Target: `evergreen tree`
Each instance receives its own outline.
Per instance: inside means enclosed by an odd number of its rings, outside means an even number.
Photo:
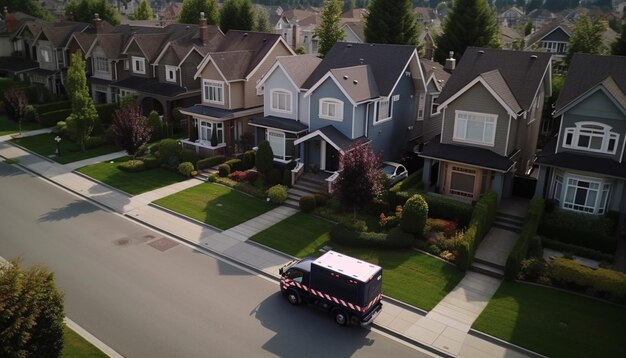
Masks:
[[[220,11],[220,29],[225,33],[232,29],[236,30],[251,31],[254,25],[254,14],[252,10],[252,6],[250,0],[225,0],[225,1]]]
[[[269,15],[267,11],[264,7],[256,7],[254,11],[255,23],[254,21],[253,31],[260,32],[270,32],[272,31],[269,19]]]
[[[345,35],[340,26],[341,10],[341,0],[324,0],[320,24],[315,28],[315,33],[319,40],[318,51],[321,57],[324,57],[327,52],[338,42],[343,40]]]
[[[621,30],[621,34],[611,46],[611,54],[614,55],[626,56],[626,20],[623,20],[622,23]]]
[[[258,171],[263,174],[267,173],[272,169],[273,165],[273,152],[270,143],[266,140],[259,143],[258,148],[255,159],[255,166]]]
[[[135,20],[149,20],[153,18],[153,13],[152,9],[148,3],[147,0],[142,0],[138,7],[135,10],[133,16]]]
[[[587,15],[582,15],[577,18],[569,41],[568,52],[565,60],[568,65],[574,53],[604,54],[608,51],[603,44],[602,34],[607,30],[607,25],[605,21],[598,17],[591,19]]]
[[[85,151],[85,145],[88,138],[94,128],[98,114],[92,99],[89,93],[86,81],[85,64],[81,52],[79,51],[71,55],[70,65],[67,72],[66,87],[68,93],[72,104],[72,112],[67,119],[68,130],[73,134],[76,141],[80,146],[82,151]]]
[[[34,0],[0,0],[0,9],[2,9],[6,6],[8,11],[12,13],[18,11],[36,17],[46,20],[52,21],[52,17],[50,13],[45,9],[42,6],[38,1]]]
[[[184,0],[178,19],[179,23],[198,24],[200,17],[200,12],[204,12],[208,25],[217,25],[219,21],[219,17],[217,0]]]
[[[14,261],[9,264],[0,265],[0,357],[60,357],[63,349],[64,310],[63,303],[63,295],[57,290],[53,273],[42,267],[33,267],[25,270],[20,267],[20,261]]]
[[[456,0],[452,9],[445,19],[443,26],[443,32],[435,38],[436,46],[434,60],[443,63],[451,50],[455,52],[455,58],[459,59],[468,46],[497,48],[500,47],[499,38],[500,33],[496,18],[495,11],[488,6],[486,0]]]
[[[67,18],[71,12],[74,21],[91,23],[94,18],[94,14],[99,14],[99,18],[106,21],[115,26],[120,23],[120,19],[116,10],[105,0],[83,0],[79,2],[78,0],[70,0],[65,7],[65,14]]]
[[[401,44],[404,45],[417,45],[419,35],[422,30],[412,9],[412,5],[411,0],[371,0],[369,7],[369,14],[367,17],[364,31],[365,33],[366,42],[371,43]]]

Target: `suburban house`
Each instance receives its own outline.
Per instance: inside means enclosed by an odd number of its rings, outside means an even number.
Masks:
[[[201,103],[182,109],[181,113],[192,116],[188,129],[189,137],[182,142],[185,146],[194,148],[202,155],[212,155],[216,153],[232,154],[241,152],[252,145],[252,129],[248,124],[251,119],[263,113],[263,92],[256,89],[258,82],[279,56],[296,55],[283,38],[277,34],[230,30],[215,52],[207,53],[194,74],[194,79],[201,80]],[[212,142],[213,130],[217,134]]]
[[[612,211],[626,212],[626,164],[624,156],[626,141],[626,57],[582,54],[574,54],[569,68],[567,77],[555,105],[553,116],[561,121],[558,135],[548,142],[537,159],[539,173],[535,196],[552,199],[559,208],[585,213],[600,215]]]
[[[264,89],[266,102],[265,117],[256,119],[251,123],[258,128],[257,141],[268,137],[279,146],[283,136],[290,155],[282,160],[295,158],[299,164],[296,170],[335,172],[339,170],[340,156],[356,143],[370,143],[374,151],[380,154],[384,160],[395,158],[407,149],[411,132],[417,121],[417,103],[420,93],[424,92],[424,78],[415,46],[373,44],[336,43],[321,62],[313,58],[280,59],[258,85]],[[308,69],[302,73],[298,71],[298,66],[307,63]],[[284,106],[282,98],[289,98],[293,106]],[[269,133],[281,132],[276,138]],[[307,79],[302,77],[310,72]]]
[[[524,11],[515,6],[513,6],[503,11],[497,15],[497,19],[500,24],[507,27],[511,27],[516,25],[519,23],[523,22],[524,18]]]
[[[341,27],[344,33],[344,37],[343,41],[353,43],[364,43],[365,41],[364,29],[365,25],[364,22],[345,22]]]
[[[438,109],[442,114],[441,134],[426,144],[419,154],[424,160],[423,181],[426,189],[461,198],[476,200],[487,190],[494,190],[502,197],[508,197],[512,191],[514,175],[528,173],[532,168],[541,120],[544,98],[551,94],[551,55],[547,53],[523,52],[470,47],[465,52],[461,60],[437,98]]]
[[[0,74],[7,76],[17,77],[22,80],[26,80],[25,73],[38,68],[38,63],[32,60],[31,45],[32,41],[27,43],[23,38],[18,36],[22,29],[29,23],[33,23],[36,21],[42,21],[28,15],[20,12],[9,13],[5,7],[2,21],[0,21]]]

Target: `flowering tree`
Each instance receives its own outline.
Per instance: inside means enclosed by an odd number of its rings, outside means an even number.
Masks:
[[[333,189],[338,195],[343,204],[354,209],[354,218],[356,218],[356,208],[361,208],[370,202],[382,192],[382,187],[380,165],[380,157],[374,154],[369,144],[355,143],[347,150],[341,158],[340,166],[342,169],[334,185]]]
[[[5,91],[4,95],[5,99],[5,109],[9,118],[10,118],[18,122],[19,128],[19,133],[21,133],[21,123],[24,116],[25,110],[28,103],[27,97],[22,89],[15,87],[11,87]]]
[[[115,139],[117,145],[126,150],[129,155],[134,155],[141,146],[149,141],[152,133],[152,129],[143,113],[141,107],[137,105],[130,105],[122,109],[116,111],[112,123],[112,129]]]

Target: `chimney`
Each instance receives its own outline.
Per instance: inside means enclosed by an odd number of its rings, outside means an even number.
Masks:
[[[97,33],[101,33],[103,30],[103,26],[102,21],[99,17],[99,15],[98,13],[94,13],[94,17],[93,22]]]
[[[9,13],[6,5],[4,8],[4,16],[6,25],[6,29],[7,33],[10,33],[16,30],[17,21],[16,20],[14,16],[14,15]]]
[[[299,20],[295,17],[293,18],[294,22],[292,28],[292,47],[295,51],[299,46],[300,28],[299,24]]]
[[[451,51],[449,53],[449,59],[448,57],[445,61],[444,70],[448,72],[452,72],[455,68],[456,64],[456,61],[454,57],[454,53],[455,52]]]
[[[200,12],[199,27],[199,36],[203,46],[207,45],[209,40],[207,20],[206,20],[204,12]]]

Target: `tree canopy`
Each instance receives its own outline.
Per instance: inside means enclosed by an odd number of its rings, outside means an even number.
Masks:
[[[220,28],[224,34],[225,33],[232,29],[236,30],[249,31],[253,29],[255,17],[250,0],[225,0],[220,11]]]
[[[626,56],[626,19],[624,19],[623,21],[622,19],[621,34],[611,46],[611,54],[614,55]]]
[[[606,48],[603,44],[602,34],[607,30],[607,25],[605,21],[600,18],[596,17],[592,19],[585,15],[582,15],[577,18],[575,25],[569,40],[568,53],[566,57],[566,63],[569,64],[574,53],[602,54],[607,52]]]
[[[254,10],[254,15],[255,19],[253,29],[253,31],[260,32],[270,32],[272,31],[269,19],[269,15],[267,10],[263,7],[256,7]]]
[[[200,13],[204,12],[208,25],[217,25],[219,21],[219,17],[217,0],[184,0],[179,16],[178,21],[181,23],[194,24],[198,24],[200,17]]]
[[[372,0],[369,4],[369,14],[367,17],[364,31],[366,42],[371,43],[399,44],[404,45],[418,45],[418,38],[423,29],[417,20],[412,8],[412,4],[411,0]]]
[[[62,293],[57,290],[53,273],[43,267],[32,267],[28,269],[21,269],[19,260],[15,260],[8,264],[0,264],[0,357],[60,357],[63,349],[64,309]]]
[[[128,152],[128,154],[134,156],[140,147],[151,139],[152,129],[147,119],[143,114],[143,111],[139,105],[134,104],[116,111],[111,125],[116,144]],[[159,119],[157,113],[157,119]]]
[[[342,12],[342,4],[340,0],[324,0],[320,24],[316,27],[315,32],[318,39],[318,51],[321,57],[324,57],[327,52],[338,42],[343,40],[345,35],[340,26],[340,20]]]
[[[94,18],[94,14],[99,14],[99,18],[106,21],[115,26],[120,23],[119,13],[105,0],[81,0],[80,2],[77,0],[70,0],[65,7],[65,14],[67,18],[71,11],[74,21],[90,23]]]
[[[72,113],[67,119],[67,126],[76,141],[80,146],[84,152],[86,143],[95,126],[96,120],[98,116],[93,100],[89,94],[86,78],[85,64],[82,53],[79,51],[71,54],[70,65],[67,72],[66,89],[72,104]]]
[[[22,12],[29,15],[43,19],[51,21],[52,17],[50,13],[45,9],[42,6],[38,1],[34,0],[0,0],[0,9],[4,9],[5,5],[9,12]]]
[[[147,0],[142,0],[139,5],[135,10],[133,14],[133,18],[136,20],[149,20],[153,18],[153,13],[152,9],[148,3]]]
[[[444,22],[441,34],[435,37],[436,46],[435,55],[435,60],[442,63],[447,57],[450,51],[454,51],[457,61],[469,46],[496,48],[500,47],[500,42],[499,37],[500,31],[496,19],[496,15],[494,9],[489,8],[486,0],[456,0],[450,12],[447,16]]]

